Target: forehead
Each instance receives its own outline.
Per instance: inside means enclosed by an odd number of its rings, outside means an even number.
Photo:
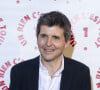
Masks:
[[[43,34],[41,33],[51,35],[53,34],[58,35],[64,35],[64,31],[61,27],[57,26],[52,26],[42,25],[40,29],[40,34]]]

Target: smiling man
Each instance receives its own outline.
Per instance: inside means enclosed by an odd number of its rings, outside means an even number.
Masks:
[[[75,60],[73,60],[64,56],[63,55],[63,51],[65,47],[66,49],[69,43],[69,39],[71,34],[71,25],[68,19],[65,15],[60,12],[56,11],[54,11],[52,12],[46,13],[40,16],[37,26],[37,42],[40,53],[40,56],[39,56],[35,58],[21,63],[14,66],[11,71],[11,81],[10,85],[9,90],[91,90],[90,79],[90,75],[89,68],[85,65]]]

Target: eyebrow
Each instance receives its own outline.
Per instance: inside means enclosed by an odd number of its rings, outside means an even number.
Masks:
[[[52,37],[56,37],[60,38],[60,36],[58,35],[52,35]],[[40,33],[40,35],[43,35],[48,36],[48,34],[44,33]]]
[[[47,37],[47,34],[43,33],[39,34],[42,35],[46,35]]]
[[[58,38],[59,40],[60,36],[54,35],[51,37]]]

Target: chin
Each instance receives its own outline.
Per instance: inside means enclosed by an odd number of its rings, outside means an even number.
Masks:
[[[50,56],[45,56],[44,55],[43,60],[47,62],[51,62],[55,60],[55,58]],[[46,57],[47,57],[47,58],[46,59]]]
[[[54,60],[52,59],[44,59],[45,62],[52,62]]]

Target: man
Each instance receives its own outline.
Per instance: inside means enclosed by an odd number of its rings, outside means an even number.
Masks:
[[[89,68],[83,64],[74,60],[68,58],[63,56],[63,51],[68,45],[71,32],[71,25],[69,21],[65,15],[59,12],[55,11],[52,12],[43,14],[44,15],[41,15],[38,21],[37,28],[37,42],[40,53],[40,56],[39,56],[34,59],[29,60],[16,65],[12,68],[11,73],[11,81],[10,85],[9,90],[91,90]]]

